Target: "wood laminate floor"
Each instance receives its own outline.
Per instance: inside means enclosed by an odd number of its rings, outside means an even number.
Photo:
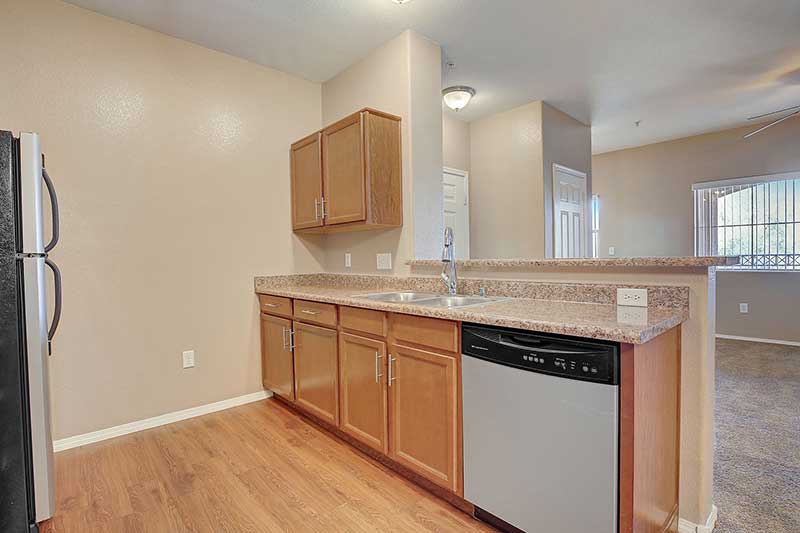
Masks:
[[[267,400],[55,454],[57,511],[54,518],[43,525],[42,533],[95,532],[270,532],[274,531],[321,532],[431,531],[486,532],[495,531],[383,467],[279,404],[276,400]]]

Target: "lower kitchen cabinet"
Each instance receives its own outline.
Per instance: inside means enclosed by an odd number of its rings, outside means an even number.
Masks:
[[[365,444],[384,454],[388,453],[388,414],[386,376],[386,346],[385,342],[346,333],[339,333],[339,357],[341,402],[340,429]]]
[[[293,356],[289,342],[291,326],[291,320],[261,313],[262,382],[265,388],[290,401],[294,401],[294,371]]]
[[[294,321],[293,325],[295,394],[296,405],[325,421],[335,425],[339,423],[338,394],[337,331],[335,330],[306,324]]]
[[[448,355],[391,344],[388,365],[389,388],[390,456],[395,461],[453,492],[461,493],[460,449],[458,403],[458,365],[455,355]]]

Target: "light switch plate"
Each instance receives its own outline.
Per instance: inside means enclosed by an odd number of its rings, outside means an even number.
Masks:
[[[639,307],[647,307],[648,303],[648,298],[647,289],[617,288],[617,305]]]
[[[352,265],[352,258],[351,253],[347,252],[349,253],[345,253],[344,259],[345,267],[349,269]]]
[[[376,255],[377,270],[392,270],[392,253],[380,253]]]
[[[742,314],[748,314],[749,312],[749,304],[747,303],[739,303],[739,312]]]
[[[608,252],[609,256],[615,256],[615,248],[614,246],[610,246],[608,249]]]
[[[182,352],[183,367],[184,369],[189,368],[193,368],[195,365],[195,354],[194,350],[191,350]]]

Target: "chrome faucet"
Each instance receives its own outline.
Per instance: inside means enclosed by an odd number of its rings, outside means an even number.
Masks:
[[[444,246],[442,256],[443,269],[441,277],[448,290],[448,294],[452,296],[457,295],[457,275],[455,259],[454,242],[453,229],[447,226],[444,231]]]

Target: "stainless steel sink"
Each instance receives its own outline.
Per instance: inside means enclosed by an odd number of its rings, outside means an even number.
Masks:
[[[384,293],[377,293],[354,295],[354,297],[377,301],[393,303],[412,303],[425,306],[450,308],[471,306],[507,300],[509,298],[499,297],[461,296],[440,295],[428,293],[406,292],[386,292]]]
[[[478,305],[502,301],[508,300],[510,298],[502,297],[461,296],[451,296],[441,296],[434,298],[416,302],[420,305],[434,307],[443,307],[448,308],[473,306]]]
[[[415,302],[421,301],[438,297],[436,294],[428,293],[406,292],[386,292],[384,293],[377,293],[354,295],[354,297],[377,301],[394,303]]]

